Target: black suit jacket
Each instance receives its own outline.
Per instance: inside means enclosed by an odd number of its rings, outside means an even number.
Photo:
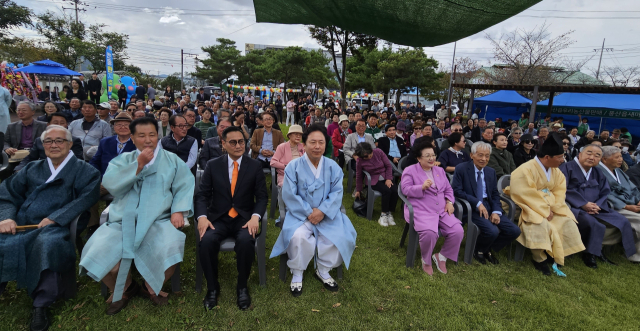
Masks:
[[[482,133],[480,127],[477,126],[472,129],[471,138],[470,138],[472,142],[476,142],[481,140],[482,138]]]
[[[393,157],[389,156],[390,144],[390,140],[389,138],[385,136],[385,137],[379,139],[378,142],[378,148],[382,150],[389,159],[391,162],[393,159]],[[397,145],[401,155],[400,159],[401,158],[407,156],[406,147],[403,139],[397,136],[396,136],[395,140],[396,140]]]
[[[229,178],[228,157],[219,157],[211,160],[207,163],[200,182],[199,191],[195,197],[195,218],[205,214],[209,221],[213,222],[228,214],[230,208],[235,208],[241,218],[245,221],[249,220],[253,214],[264,215],[267,207],[268,196],[264,173],[261,162],[244,155],[241,160],[234,196],[231,195],[231,184]]]
[[[224,154],[220,143],[220,137],[216,136],[205,140],[205,143],[201,149],[198,161],[201,170],[205,170],[207,163],[211,160],[223,155]]]
[[[477,213],[477,209],[475,208],[482,199],[476,196],[477,184],[477,179],[475,171],[475,166],[472,160],[460,164],[456,167],[451,185],[454,190],[455,197],[466,200],[471,204],[473,211]],[[487,196],[491,210],[487,210],[490,215],[493,211],[502,211],[499,193],[497,186],[497,179],[495,170],[489,167],[485,167],[483,170]]]
[[[638,187],[640,187],[640,164],[636,164],[628,169],[626,173],[629,177],[630,180]]]
[[[207,101],[211,99],[211,96],[209,94],[205,93],[204,92],[204,96],[199,93],[198,92],[196,99],[199,101]]]

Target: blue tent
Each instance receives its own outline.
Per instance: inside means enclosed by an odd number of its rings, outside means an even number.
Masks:
[[[51,75],[68,76],[78,76],[82,74],[74,71],[67,68],[63,65],[59,63],[47,59],[45,60],[34,62],[31,65],[14,70],[14,72],[21,72],[29,74]]]
[[[610,131],[616,128],[626,127],[634,137],[640,137],[640,102],[640,95],[626,94],[571,93],[570,93],[563,93],[554,97],[552,117],[563,117],[565,125],[571,127],[577,126],[578,122],[578,114],[584,118],[588,118],[591,129],[599,133],[600,123],[602,123],[602,130],[606,129]],[[545,100],[537,103],[537,112],[544,115],[547,111],[549,100]]]
[[[489,95],[475,99],[473,105],[474,111],[479,108],[481,111],[479,116],[492,120],[500,116],[505,121],[509,119],[518,120],[523,112],[528,112],[532,101],[514,91],[508,90],[501,90]]]

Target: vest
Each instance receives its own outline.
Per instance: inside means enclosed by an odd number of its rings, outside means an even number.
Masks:
[[[189,153],[194,142],[195,142],[195,138],[187,135],[183,139],[178,145],[173,137],[172,133],[171,135],[166,136],[161,139],[162,148],[177,155],[181,159],[186,163],[189,157]],[[197,167],[197,162],[191,170],[194,174]]]

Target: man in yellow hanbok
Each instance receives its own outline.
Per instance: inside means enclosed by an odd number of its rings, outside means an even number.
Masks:
[[[517,240],[524,246],[531,249],[532,253],[534,266],[545,275],[550,275],[551,271],[547,263],[547,255],[555,261],[553,268],[557,275],[565,276],[556,266],[564,264],[564,257],[585,250],[575,217],[565,202],[566,188],[565,176],[558,168],[564,161],[562,140],[553,133],[539,149],[535,158],[521,165],[511,175],[510,195],[513,200],[522,210],[519,223],[522,233]]]

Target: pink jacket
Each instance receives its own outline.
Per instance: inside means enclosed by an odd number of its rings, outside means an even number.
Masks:
[[[277,146],[276,150],[270,162],[270,166],[276,168],[277,176],[277,185],[282,188],[284,177],[284,170],[287,164],[292,161],[291,146],[289,142],[284,142]],[[304,144],[299,143],[297,147],[301,157],[304,153]]]
[[[416,231],[422,231],[429,230],[438,233],[438,227],[441,222],[447,227],[451,227],[457,223],[462,223],[452,215],[450,215],[445,211],[446,202],[445,198],[453,203],[455,201],[454,194],[444,170],[437,166],[432,168],[436,190],[432,186],[426,190],[422,190],[422,186],[427,177],[424,171],[419,163],[406,167],[403,171],[401,182],[402,193],[406,195],[414,210],[414,227]],[[410,221],[408,209],[405,205],[405,220]]]

